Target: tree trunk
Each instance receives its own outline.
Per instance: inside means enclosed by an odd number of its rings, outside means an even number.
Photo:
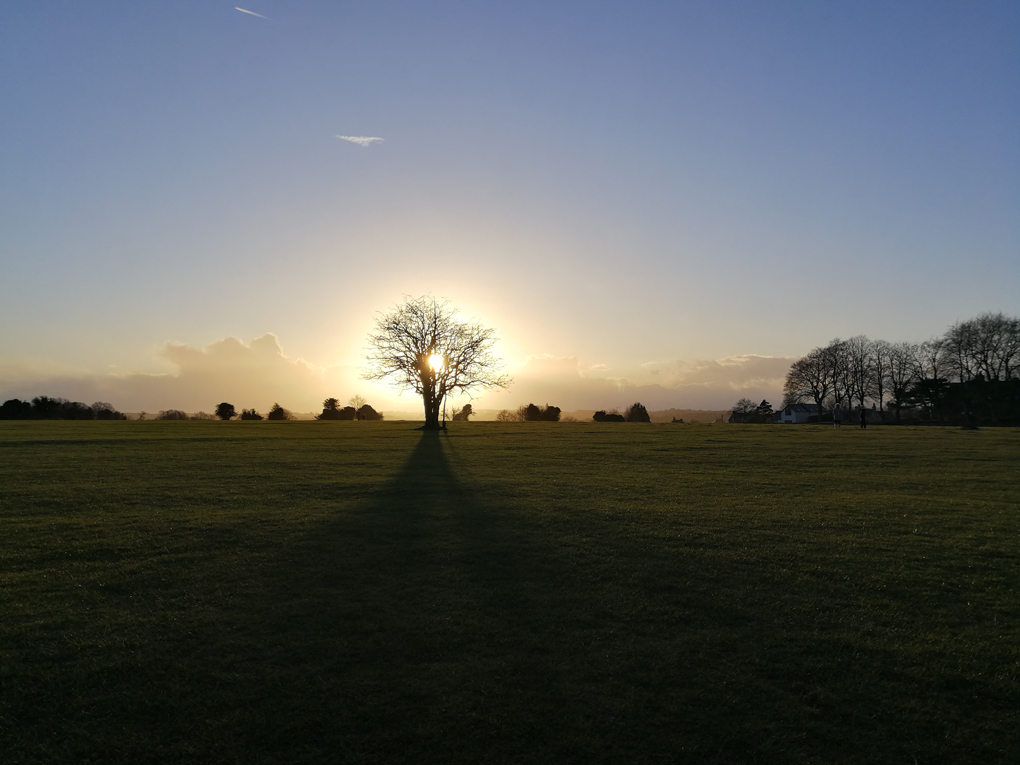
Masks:
[[[440,400],[435,395],[433,390],[427,389],[423,394],[425,414],[425,422],[424,429],[429,430],[439,430],[443,427],[440,421]]]

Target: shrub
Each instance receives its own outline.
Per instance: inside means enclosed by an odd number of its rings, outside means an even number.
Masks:
[[[157,415],[155,419],[160,420],[188,420],[189,418],[186,412],[174,409],[168,410],[161,410]]]

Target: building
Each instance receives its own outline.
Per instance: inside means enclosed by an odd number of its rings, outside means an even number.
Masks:
[[[776,413],[775,421],[779,423],[790,424],[798,424],[807,423],[810,417],[816,417],[816,422],[821,408],[816,404],[801,404],[793,404]]]

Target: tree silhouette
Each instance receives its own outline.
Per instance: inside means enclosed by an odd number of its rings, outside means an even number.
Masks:
[[[374,408],[367,404],[363,404],[360,408],[357,409],[357,419],[369,421],[373,420],[377,421],[383,419],[383,414],[376,411]]]
[[[315,419],[324,420],[331,420],[352,419],[343,416],[339,406],[339,400],[331,397],[324,400],[321,414],[317,415]],[[347,407],[344,409],[351,409],[351,407]]]
[[[161,410],[154,419],[161,420],[189,420],[187,413],[181,410],[171,409],[169,410]]]
[[[369,348],[366,358],[371,368],[363,377],[368,380],[388,380],[402,390],[413,390],[422,396],[425,413],[425,429],[440,429],[440,410],[446,397],[455,393],[470,393],[476,389],[507,388],[512,380],[499,372],[503,363],[491,353],[496,340],[493,330],[475,322],[461,322],[456,317],[457,311],[446,301],[439,302],[429,296],[406,299],[376,320],[375,331],[368,337]]]
[[[542,420],[545,421],[557,422],[560,420],[561,408],[554,406],[547,405],[542,411]]]
[[[242,420],[253,421],[262,420],[263,416],[258,413],[254,408],[242,410],[240,418]]]
[[[236,416],[236,411],[233,405],[229,403],[223,402],[216,407],[215,414],[222,420],[229,420],[235,416]]]
[[[452,421],[468,421],[468,418],[474,414],[472,404],[466,404],[452,415]]]
[[[348,400],[348,404],[356,410],[360,410],[362,406],[363,406],[367,403],[365,398],[360,395],[354,395]]]
[[[283,408],[278,403],[274,403],[267,416],[267,420],[278,421],[293,420],[293,416],[290,411]]]
[[[645,406],[640,403],[636,402],[628,409],[625,415],[625,420],[629,422],[650,422],[650,416]]]

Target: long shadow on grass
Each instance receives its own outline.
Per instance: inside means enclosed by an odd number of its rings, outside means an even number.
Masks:
[[[699,578],[706,563],[617,535],[612,518],[576,530],[568,523],[546,523],[547,512],[475,476],[468,483],[459,476],[455,451],[442,434],[425,432],[397,474],[357,511],[337,518],[283,558],[258,598],[239,616],[242,653],[232,682],[246,699],[242,730],[259,751],[361,762],[478,762],[617,761],[732,760],[756,751],[776,732],[763,732],[752,706],[766,704],[766,681],[751,676],[748,661],[763,662],[748,635],[758,615],[701,587],[681,595],[677,582]],[[235,725],[223,724],[224,734],[235,735]]]
[[[902,711],[916,693],[892,650],[855,645],[855,630],[826,634],[841,621],[818,610],[847,607],[847,590],[823,581],[794,581],[743,550],[757,540],[735,528],[695,537],[680,512],[668,513],[620,502],[604,512],[553,491],[529,492],[526,476],[509,482],[469,474],[457,439],[425,432],[395,475],[352,511],[336,490],[336,513],[304,540],[283,543],[277,557],[239,575],[221,592],[186,593],[188,627],[162,630],[162,620],[136,645],[103,636],[116,658],[104,666],[61,656],[54,665],[76,667],[73,677],[38,677],[31,707],[23,701],[9,719],[31,761],[158,762],[585,762],[908,762],[907,753],[946,737],[930,722]],[[910,749],[895,736],[910,723],[917,729]],[[950,697],[936,689],[924,713]],[[296,503],[312,489],[293,485]],[[223,555],[244,567],[245,555]],[[318,487],[317,502],[335,489]]]

